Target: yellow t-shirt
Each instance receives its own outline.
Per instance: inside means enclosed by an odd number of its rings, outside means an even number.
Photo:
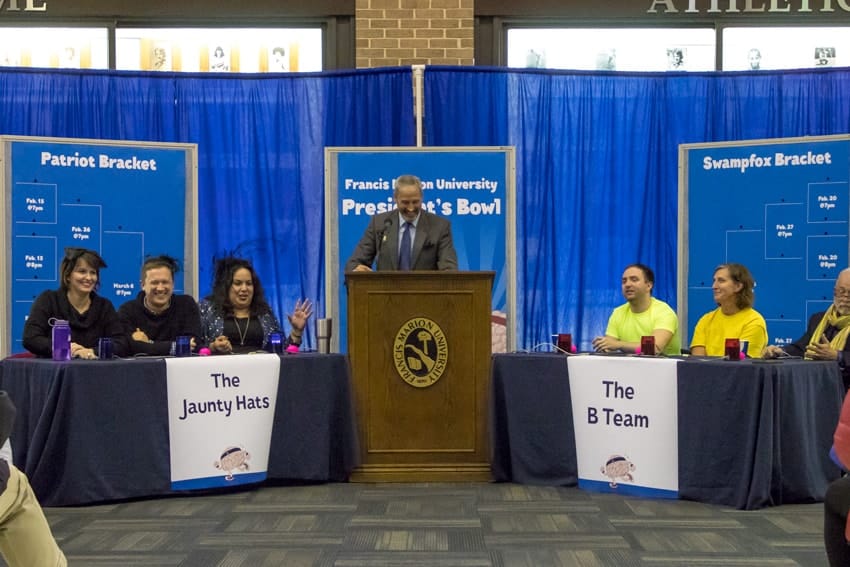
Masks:
[[[736,338],[749,341],[748,356],[760,359],[762,351],[767,343],[767,333],[765,320],[758,312],[751,308],[746,308],[732,315],[724,315],[718,306],[718,308],[702,316],[696,326],[690,347],[705,346],[707,356],[725,356],[725,338]]]
[[[640,342],[642,336],[651,335],[657,329],[667,330],[673,335],[663,351],[666,356],[677,356],[681,354],[681,341],[676,314],[668,304],[653,297],[647,310],[640,313],[633,313],[628,303],[622,305],[615,309],[609,319],[605,334],[625,342]]]

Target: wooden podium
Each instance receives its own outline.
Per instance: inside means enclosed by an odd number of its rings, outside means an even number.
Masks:
[[[353,482],[485,481],[490,479],[487,427],[487,402],[491,352],[490,312],[493,272],[346,272],[348,315],[348,352],[350,357],[362,464],[350,475]]]

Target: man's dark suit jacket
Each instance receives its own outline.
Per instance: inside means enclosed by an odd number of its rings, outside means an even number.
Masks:
[[[784,351],[793,356],[805,357],[806,348],[810,341],[819,323],[826,313],[826,310],[813,315],[809,320],[806,332],[803,336],[793,343],[782,347]],[[844,383],[846,388],[850,388],[850,339],[845,344],[843,349],[839,354],[839,366],[841,367]],[[827,328],[827,339],[830,340],[835,336],[837,330]]]
[[[353,253],[346,263],[345,271],[353,271],[359,264],[371,267],[377,256],[376,271],[398,270],[399,228],[399,214],[396,210],[373,216]],[[411,270],[456,270],[458,266],[457,255],[453,245],[450,222],[446,219],[422,210],[417,224],[411,259]]]

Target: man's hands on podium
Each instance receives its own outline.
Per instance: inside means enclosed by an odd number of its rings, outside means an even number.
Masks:
[[[371,267],[363,264],[358,264],[354,269],[353,271],[358,272],[362,272],[367,271],[371,272],[372,271]]]

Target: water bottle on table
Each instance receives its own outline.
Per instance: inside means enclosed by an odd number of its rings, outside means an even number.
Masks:
[[[62,361],[66,361],[71,359],[71,331],[68,321],[64,320],[54,319],[52,323],[52,356],[53,360]]]

